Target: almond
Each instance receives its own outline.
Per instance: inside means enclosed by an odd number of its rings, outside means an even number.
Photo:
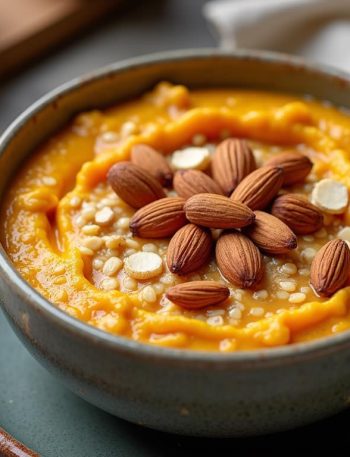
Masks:
[[[207,263],[210,257],[213,242],[210,232],[193,224],[188,224],[179,230],[178,230],[169,243],[167,253],[167,263],[169,270],[173,273],[180,275],[185,275],[197,270]]]
[[[159,238],[172,236],[175,232],[187,223],[185,212],[183,208],[185,200],[180,197],[166,197],[151,203],[138,210],[133,216],[130,221],[130,229],[133,235],[136,236],[146,238]]]
[[[246,176],[256,169],[256,165],[254,155],[247,142],[243,140],[233,138],[229,138],[220,143],[217,147],[212,159],[212,174],[214,179],[222,188],[226,195],[230,195],[232,192],[243,179]]]
[[[158,199],[165,197],[165,193],[159,182],[148,172],[140,167],[129,162],[119,162],[111,167],[108,172],[107,177],[109,183],[116,194],[129,205],[135,208],[140,208]]]
[[[254,171],[244,178],[233,192],[230,198],[241,202],[245,204],[253,210],[263,209],[268,205],[278,192],[283,183],[283,171],[281,168],[269,166],[265,166]]]
[[[349,201],[349,192],[347,187],[342,183],[338,181],[332,179],[326,178],[318,182],[314,187],[311,197],[312,203],[318,207],[325,212],[331,214],[342,214],[345,210],[348,205]]]
[[[290,227],[295,234],[304,235],[312,233],[320,229],[323,225],[323,216],[319,209],[307,200],[303,195],[293,194],[286,194],[278,197],[274,202],[271,211],[272,214]]]
[[[234,201],[224,196],[215,194],[204,193],[194,195],[187,200],[184,207],[187,219],[191,222],[202,226],[216,229],[227,228],[238,228],[246,226],[252,223],[255,218],[254,213],[245,205],[239,202]]]
[[[135,164],[147,171],[155,178],[159,181],[162,186],[167,187],[171,186],[173,177],[173,173],[165,157],[160,153],[151,147],[145,144],[140,144],[133,146],[131,152],[131,161]]]
[[[174,188],[178,195],[186,199],[196,194],[201,193],[206,193],[223,194],[223,193],[218,184],[211,178],[203,172],[198,170],[181,170],[176,172],[174,179]]]
[[[246,228],[245,232],[257,246],[267,254],[280,254],[287,253],[291,250],[297,248],[297,239],[295,235],[286,224],[274,216],[262,211],[255,211],[256,218],[254,224]]]
[[[161,274],[163,269],[163,265],[162,258],[158,254],[151,252],[136,252],[125,259],[124,265],[125,269],[129,276],[136,279],[143,280],[150,279],[155,277]]]
[[[212,281],[194,281],[190,282],[182,283],[168,289],[166,296],[169,300],[178,305],[190,309],[196,309],[220,303],[227,299],[230,293],[228,287],[218,282]]]
[[[225,233],[218,239],[216,247],[216,260],[218,267],[225,278],[232,283],[241,288],[251,288],[255,286],[261,281],[263,273],[263,259],[259,250],[249,238],[237,231],[232,233]]]
[[[349,277],[350,263],[350,250],[346,242],[346,241],[336,239],[330,241],[320,249],[314,258],[311,267],[310,282],[316,293],[322,296],[329,296],[346,285]]]
[[[294,151],[285,151],[287,152],[280,153],[270,159],[266,163],[266,165],[281,167],[284,172],[284,185],[291,185],[304,180],[311,170],[313,165],[309,158],[302,154],[298,152]]]
[[[205,147],[200,147],[190,146],[183,149],[174,151],[172,155],[171,162],[172,167],[177,170],[186,170],[190,169],[205,170],[209,166],[211,158],[209,149]]]

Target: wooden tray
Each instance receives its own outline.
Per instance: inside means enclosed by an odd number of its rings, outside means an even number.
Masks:
[[[0,78],[2,78],[51,48],[69,38],[122,4],[122,0],[98,0],[94,1],[84,0],[6,0],[0,2]]]

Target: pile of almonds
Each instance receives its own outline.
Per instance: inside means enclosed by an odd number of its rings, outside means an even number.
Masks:
[[[133,147],[130,161],[120,162],[111,167],[107,176],[109,184],[120,198],[137,210],[129,222],[132,235],[143,238],[159,238],[172,237],[169,243],[166,262],[170,271],[178,275],[186,275],[195,272],[209,262],[214,248],[216,234],[215,258],[218,268],[225,279],[241,288],[256,288],[264,276],[263,254],[268,255],[286,254],[297,247],[297,235],[306,235],[318,231],[323,225],[323,211],[338,214],[344,211],[348,203],[347,189],[341,183],[328,179],[321,180],[314,188],[311,204],[303,195],[288,192],[288,187],[305,180],[313,165],[309,158],[298,152],[283,152],[276,155],[261,167],[257,168],[253,152],[245,140],[230,138],[218,144],[211,160],[206,149],[192,147],[173,153],[171,166],[164,156],[149,146],[141,144]],[[350,250],[346,242],[339,240],[331,240],[316,254],[311,267],[311,284],[318,295],[329,296],[347,283],[350,265]],[[212,281],[193,281],[172,286],[166,293],[168,299],[181,306],[192,309],[220,303],[228,297],[229,289],[223,284]],[[142,271],[147,270],[147,262],[158,262],[142,252],[126,260],[126,269],[140,270],[139,278],[143,280]],[[167,196],[164,187],[171,189],[172,185],[178,196]],[[161,265],[156,264],[153,269],[158,275]],[[210,175],[203,171],[210,163]]]

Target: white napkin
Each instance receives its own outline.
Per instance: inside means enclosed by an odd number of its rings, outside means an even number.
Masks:
[[[350,71],[350,0],[215,0],[205,4],[203,11],[204,15],[218,37],[220,47],[227,49],[233,49],[237,47],[246,48],[265,49],[296,54]]]

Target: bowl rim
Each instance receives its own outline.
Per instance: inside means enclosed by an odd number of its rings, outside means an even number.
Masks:
[[[230,366],[262,365],[277,364],[281,359],[286,363],[293,363],[296,358],[309,359],[346,348],[350,346],[350,330],[341,333],[310,341],[254,350],[243,350],[226,353],[219,352],[169,348],[139,342],[132,339],[103,331],[68,314],[49,301],[23,279],[13,265],[0,242],[0,272],[7,287],[33,308],[43,314],[45,318],[77,336],[102,344],[113,350],[134,357],[185,363],[189,365],[196,363],[219,367]],[[338,69],[286,54],[268,51],[238,49],[234,51],[228,51],[211,48],[200,48],[159,52],[131,58],[109,64],[98,69],[72,79],[45,94],[27,108],[8,126],[0,137],[0,155],[4,152],[21,128],[36,114],[59,97],[73,92],[82,85],[89,84],[108,75],[167,61],[172,62],[216,57],[231,59],[243,59],[266,63],[286,64],[296,69],[301,69],[312,72],[350,86],[350,74]],[[5,312],[6,307],[1,303]]]

